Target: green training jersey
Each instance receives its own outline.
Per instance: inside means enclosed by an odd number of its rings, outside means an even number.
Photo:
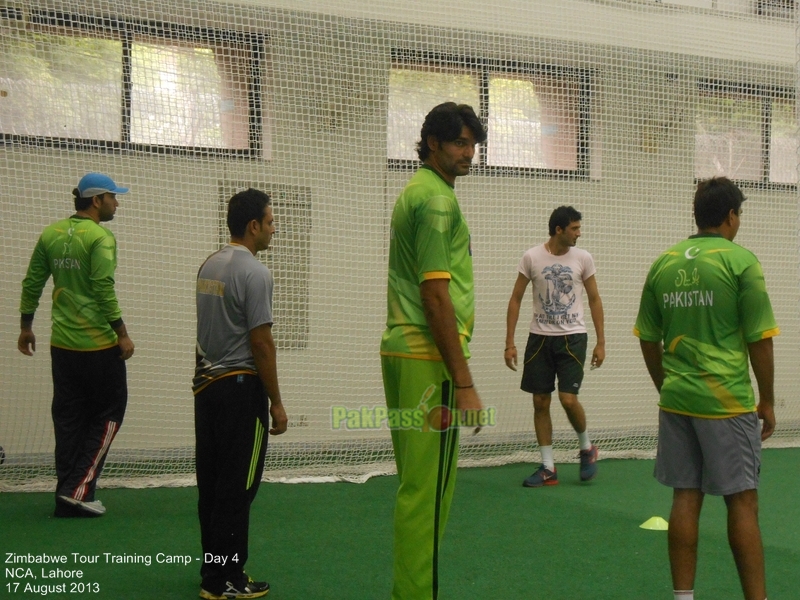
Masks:
[[[431,360],[441,360],[441,356],[434,342],[424,314],[419,286],[425,280],[441,278],[449,279],[449,292],[455,312],[457,327],[465,357],[469,358],[468,343],[472,335],[474,319],[474,292],[470,233],[451,186],[430,167],[423,166],[413,176],[396,202],[392,215],[389,259],[387,328],[382,337],[381,354]]]
[[[20,311],[23,315],[32,315],[36,311],[44,287],[51,274],[53,278],[51,345],[74,350],[98,350],[114,346],[119,342],[111,324],[121,324],[121,313],[114,290],[114,277],[117,261],[116,241],[112,232],[96,223],[92,219],[73,216],[48,226],[42,233],[35,247],[22,288]]]
[[[760,264],[752,252],[715,234],[698,234],[672,247],[659,257],[651,267],[642,294],[634,334],[644,341],[664,343],[663,365],[665,376],[659,406],[666,411],[707,418],[725,418],[755,411],[755,401],[749,373],[747,344],[779,334]]]

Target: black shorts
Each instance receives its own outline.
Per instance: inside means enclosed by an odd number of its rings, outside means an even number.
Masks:
[[[526,392],[534,394],[548,394],[555,390],[555,380],[558,376],[558,391],[578,395],[584,374],[583,366],[586,358],[588,334],[583,333],[553,336],[547,336],[530,333],[524,356],[524,366],[521,389]]]

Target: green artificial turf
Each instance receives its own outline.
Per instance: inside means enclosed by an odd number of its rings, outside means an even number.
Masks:
[[[559,465],[560,485],[535,490],[520,486],[536,465],[513,465],[491,468],[459,469],[455,498],[440,558],[440,599],[448,599],[647,600],[672,599],[666,548],[666,532],[640,529],[639,525],[652,516],[670,517],[671,492],[652,479],[652,461],[632,460],[600,460],[597,480],[580,485],[577,464]],[[198,597],[200,554],[195,488],[103,489],[97,492],[109,511],[97,519],[54,519],[52,495],[39,493],[0,493],[0,549],[4,563],[0,599],[44,597],[33,586],[65,584],[74,593],[47,593],[48,599],[87,597],[102,600],[173,599]],[[379,477],[362,484],[263,484],[251,512],[249,573],[272,584],[272,600],[388,600],[391,588],[392,511],[397,478]],[[770,600],[800,598],[800,506],[796,501],[800,449],[764,451],[760,498]],[[699,600],[728,600],[742,597],[727,541],[724,501],[708,496],[702,518],[696,593]],[[7,555],[66,555],[68,563],[58,568],[84,571],[82,577],[42,578],[42,572],[56,568],[50,565],[7,564]],[[190,564],[176,562],[186,555]]]

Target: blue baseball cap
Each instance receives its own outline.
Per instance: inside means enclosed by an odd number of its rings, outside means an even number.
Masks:
[[[99,173],[88,173],[82,177],[78,185],[78,188],[81,198],[89,198],[106,193],[123,194],[128,194],[129,188],[118,187],[111,178],[106,175]]]

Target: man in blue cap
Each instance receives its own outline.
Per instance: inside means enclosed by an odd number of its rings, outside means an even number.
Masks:
[[[117,249],[114,233],[99,224],[112,220],[118,206],[116,195],[128,193],[128,188],[118,187],[110,177],[99,173],[88,173],[73,191],[76,214],[45,227],[36,245],[22,286],[21,311],[21,332],[17,342],[19,351],[32,357],[36,343],[32,323],[44,286],[49,278],[53,276],[51,355],[53,389],[52,415],[56,440],[55,457],[57,480],[55,517],[95,517],[105,514],[105,506],[94,498],[97,481],[102,471],[107,453],[124,417],[127,401],[126,361],[134,354],[134,344],[128,336],[114,289]]]

